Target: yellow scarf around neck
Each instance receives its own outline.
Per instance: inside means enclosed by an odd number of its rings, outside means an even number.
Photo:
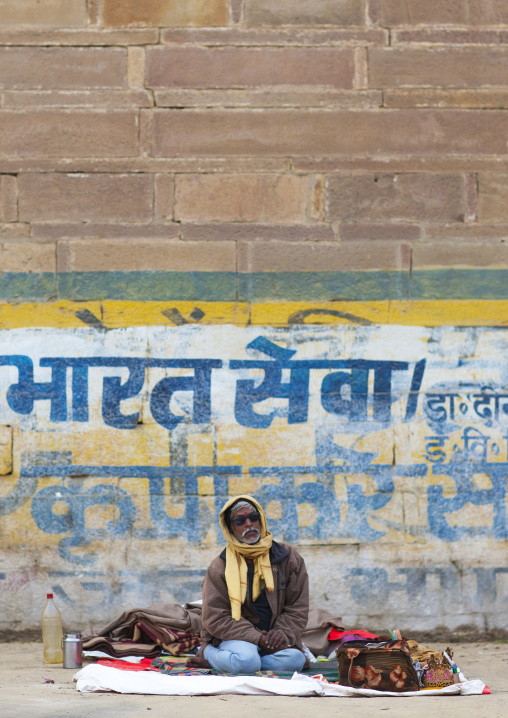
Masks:
[[[241,608],[246,599],[247,593],[247,565],[246,558],[254,560],[254,572],[252,588],[252,598],[255,602],[264,586],[271,593],[274,588],[274,583],[272,569],[269,556],[269,551],[272,544],[272,534],[266,529],[266,518],[263,510],[257,501],[248,495],[241,495],[230,499],[224,506],[219,517],[220,526],[228,543],[226,550],[226,563],[225,576],[231,608],[232,618],[237,621],[241,619]],[[248,544],[238,541],[227,525],[225,515],[228,508],[239,500],[245,500],[252,504],[260,513],[261,535],[260,540],[254,544]]]

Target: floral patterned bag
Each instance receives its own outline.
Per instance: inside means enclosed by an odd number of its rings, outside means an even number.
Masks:
[[[338,648],[336,652],[338,662],[339,684],[356,688],[367,688],[381,691],[402,692],[419,690],[419,684],[418,677],[412,662],[406,640],[383,640],[376,643],[355,641],[348,642]]]

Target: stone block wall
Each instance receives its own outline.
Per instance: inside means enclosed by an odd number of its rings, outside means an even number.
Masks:
[[[343,614],[347,622],[373,628],[504,627],[506,620],[506,432],[508,289],[508,3],[497,0],[0,0],[0,610],[0,628],[32,628],[38,622],[38,598],[51,586],[63,605],[69,629],[86,620],[105,621],[129,605],[197,597],[202,573],[221,542],[215,516],[227,495],[248,490],[264,501],[277,537],[298,543],[311,568],[313,603]]]
[[[507,106],[508,14],[504,2],[407,2],[400,0],[262,0],[159,0],[152,2],[105,0],[2,0],[0,30],[0,225],[2,298],[16,300],[99,299],[108,297],[107,277],[98,289],[94,257],[105,251],[104,271],[216,271],[241,274],[276,271],[352,271],[378,273],[376,299],[386,298],[383,286],[386,271],[409,278],[445,269],[442,296],[465,300],[472,294],[455,268],[476,270],[479,252],[485,269],[506,267],[505,237],[508,224],[506,166],[508,134]],[[365,300],[361,284],[338,294],[342,299]],[[414,287],[420,299],[439,297],[425,281]],[[390,299],[417,298],[405,281]],[[186,299],[160,287],[154,299]],[[146,296],[138,285],[129,287],[130,299]],[[474,291],[493,298],[491,281]],[[335,299],[337,292],[320,291],[320,301]],[[235,298],[250,302],[262,298],[237,292]],[[212,247],[214,269],[202,266]],[[200,291],[188,299],[210,299]]]

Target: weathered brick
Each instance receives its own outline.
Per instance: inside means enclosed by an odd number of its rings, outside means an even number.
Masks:
[[[268,45],[279,46],[308,46],[359,45],[363,46],[372,45],[388,45],[388,31],[381,28],[336,28],[321,27],[289,28],[229,28],[209,28],[197,29],[189,28],[167,29],[161,31],[161,42],[171,44],[192,44],[208,46],[238,46],[245,45],[254,47]]]
[[[491,224],[485,223],[474,222],[465,224],[461,223],[449,223],[427,224],[425,228],[426,239],[460,240],[465,240],[471,242],[477,240],[481,241],[498,239],[505,240],[508,235],[508,224],[498,223]]]
[[[38,244],[30,242],[13,243],[13,242],[0,245],[0,266],[4,272],[54,272],[56,268],[56,253],[54,244]]]
[[[21,28],[15,28],[7,30],[0,29],[0,46],[111,46],[118,45],[122,46],[135,45],[157,44],[159,40],[159,30],[155,28],[137,28],[113,30],[109,29],[87,29],[29,30]]]
[[[74,91],[70,90],[13,91],[3,92],[3,108],[56,107],[83,107],[119,109],[129,107],[151,107],[153,103],[150,92],[142,89],[135,90],[92,90]]]
[[[381,107],[383,103],[383,96],[380,90],[368,91],[334,90],[320,88],[300,88],[296,86],[289,89],[277,88],[245,89],[203,90],[187,89],[155,90],[155,104],[160,107],[180,107],[185,108],[204,107],[323,107],[349,109],[360,109]],[[4,104],[12,101],[8,99],[7,92],[4,96]]]
[[[460,108],[483,109],[503,109],[508,107],[508,90],[495,88],[483,89],[472,89],[442,90],[434,88],[428,89],[395,90],[386,89],[383,94],[385,107],[390,108]]]
[[[315,25],[323,24],[330,25],[355,25],[360,26],[365,24],[365,0],[293,0],[289,2],[285,0],[246,0],[245,11],[245,17],[248,25]]]
[[[208,173],[255,172],[286,172],[290,170],[290,162],[288,158],[266,157],[231,157],[199,158],[187,157],[179,158],[129,157],[89,158],[85,157],[71,158],[46,158],[37,156],[32,158],[0,158],[0,174],[17,174],[27,172],[103,172],[123,173],[138,172],[161,173]],[[503,163],[496,163],[495,168],[503,167]]]
[[[395,30],[391,34],[391,46],[401,43],[434,43],[442,45],[465,44],[481,44],[485,45],[506,44],[508,41],[508,30],[489,28],[460,29],[452,28],[420,28],[414,29]]]
[[[100,25],[101,18],[101,14],[102,0],[87,0],[87,13],[88,21],[89,25],[94,26]]]
[[[474,174],[465,175],[465,209],[464,222],[475,222],[478,217],[478,177]]]
[[[74,239],[78,238],[97,239],[114,239],[121,238],[126,240],[133,239],[165,239],[177,237],[180,231],[180,225],[167,223],[163,225],[158,224],[124,223],[119,222],[109,223],[82,222],[76,223],[35,223],[31,224],[31,236],[35,239],[42,241],[61,239]]]
[[[120,48],[46,48],[32,47],[18,48],[0,48],[0,87],[6,89],[80,89],[104,87],[109,88],[122,88],[126,86],[127,59],[125,50]]]
[[[492,267],[508,267],[508,246],[501,241],[482,242],[468,243],[464,241],[458,242],[448,242],[441,240],[414,244],[412,252],[412,264],[413,270],[438,268],[443,267],[485,268]],[[464,286],[464,298],[469,297],[468,288]]]
[[[367,5],[368,22],[375,24],[379,24],[379,0],[368,0]]]
[[[236,241],[245,240],[251,241],[268,240],[303,241],[334,241],[335,237],[333,229],[329,224],[284,225],[280,224],[238,223],[240,222],[224,223],[203,223],[182,224],[182,238],[188,240],[232,240]]]
[[[283,222],[296,222],[305,221],[309,194],[309,178],[304,176],[248,174],[232,175],[211,175],[202,174],[191,176],[177,176],[175,192],[175,218],[180,220],[203,221],[233,221],[262,222],[266,221]]]
[[[88,157],[52,158],[36,157],[28,158],[0,157],[0,174],[17,174],[31,172],[93,173],[97,172],[126,173],[217,173],[274,172],[281,173],[290,172],[310,174],[321,173],[329,174],[358,172],[367,173],[386,173],[388,169],[393,173],[414,173],[427,172],[439,174],[491,172],[508,172],[508,155],[465,155],[443,156],[425,156],[393,155],[388,158],[382,155],[370,157],[366,155],[352,156],[331,155],[310,157],[306,156],[229,157],[114,157],[106,158]]]
[[[364,47],[356,47],[354,50],[354,74],[353,87],[357,90],[364,90],[369,88],[369,77],[368,62],[367,49]]]
[[[444,156],[422,157],[417,156],[411,157],[393,156],[388,159],[381,157],[329,157],[325,158],[297,157],[292,160],[291,169],[297,172],[313,173],[317,172],[334,173],[366,172],[377,173],[386,173],[388,166],[392,172],[401,173],[428,172],[436,173],[467,172],[491,171],[502,172],[508,172],[508,156],[457,156],[453,157],[442,155]],[[5,164],[5,171],[15,169],[15,165],[10,162]]]
[[[154,188],[155,200],[154,215],[155,219],[169,220],[173,218],[173,211],[175,188],[174,176],[165,174],[157,174],[154,179]]]
[[[29,26],[52,27],[78,27],[86,25],[87,20],[86,5],[86,0],[0,0],[0,18],[3,26]]]
[[[58,272],[79,271],[165,271],[236,271],[236,249],[233,242],[198,242],[174,240],[130,241],[121,240],[85,241],[59,242],[58,255]]]
[[[17,184],[16,177],[11,175],[2,175],[0,178],[0,188],[1,218],[3,222],[15,222],[18,218],[18,207]]]
[[[227,0],[174,0],[124,0],[103,0],[102,18],[105,26],[160,26],[164,27],[199,26],[216,26],[225,25],[227,20]]]
[[[508,69],[508,49],[496,47],[436,48],[412,48],[370,48],[369,53],[369,80],[371,88],[396,87],[400,86],[475,87],[490,85],[505,85]]]
[[[148,110],[141,109],[139,113],[139,154],[144,157],[150,156],[153,133],[153,112]]]
[[[0,223],[0,241],[17,241],[21,239],[30,237],[30,225],[27,223],[14,223]]]
[[[21,220],[56,221],[146,221],[152,219],[153,207],[153,179],[151,175],[91,174],[75,174],[69,175],[55,173],[51,174],[26,174],[19,177],[19,211]]]
[[[144,47],[128,47],[128,83],[129,87],[144,87],[145,75],[145,61],[146,55]]]
[[[243,12],[244,0],[230,0],[230,10],[232,22],[236,24],[241,21]]]
[[[508,20],[508,4],[503,0],[490,0],[486,2],[478,2],[478,0],[462,0],[458,3],[454,0],[404,0],[379,0],[378,19],[383,26],[412,25],[435,25],[452,24],[466,26],[506,24]]]
[[[7,110],[0,113],[0,156],[27,157],[102,157],[135,156],[138,152],[138,131],[137,112],[124,110],[107,112],[46,110],[20,112]]]
[[[369,175],[334,176],[329,178],[327,190],[328,194],[328,218],[332,220],[353,221],[359,219],[364,220],[463,220],[465,211],[465,194],[464,179],[461,175],[405,174],[377,174]]]
[[[325,189],[325,179],[322,175],[318,175],[313,178],[313,183],[312,190],[310,194],[309,211],[310,218],[320,221],[322,221],[324,217]]]
[[[242,242],[239,246],[238,266],[240,272],[340,271],[374,269],[401,269],[409,266],[409,258],[400,243],[385,241],[380,242],[372,241],[341,244],[337,242],[332,243],[322,242],[317,243],[309,242],[257,241],[259,242]]]
[[[502,112],[413,110],[359,111],[355,112],[316,110],[291,111],[271,110],[252,112],[237,110],[211,110],[205,113],[191,110],[153,110],[153,155],[157,157],[170,156],[244,156],[343,155],[347,156],[388,155],[434,156],[439,155],[492,155],[505,153],[508,139],[508,115]]]
[[[478,176],[478,217],[481,222],[508,222],[508,177],[504,174],[485,173]]]
[[[338,233],[340,241],[377,241],[381,240],[386,241],[412,241],[420,239],[421,231],[419,224],[412,224],[391,222],[383,223],[369,223],[359,222],[357,223],[340,223],[338,229]]]
[[[159,88],[165,87],[215,88],[290,85],[321,85],[330,87],[351,89],[353,85],[354,66],[352,49],[290,48],[236,48],[164,47],[147,49],[147,87]]]

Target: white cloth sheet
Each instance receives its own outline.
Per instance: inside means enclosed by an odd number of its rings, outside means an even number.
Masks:
[[[443,689],[403,693],[388,693],[367,689],[358,689],[322,682],[307,676],[295,673],[291,680],[283,680],[266,677],[248,676],[215,676],[207,675],[185,676],[172,676],[152,671],[132,672],[90,663],[75,674],[74,679],[77,683],[77,690],[81,692],[102,692],[107,691],[130,694],[167,695],[217,695],[221,694],[343,697],[359,696],[374,697],[386,696],[403,697],[421,697],[437,695],[477,695],[482,693],[485,686],[481,681],[475,680],[453,685]]]

